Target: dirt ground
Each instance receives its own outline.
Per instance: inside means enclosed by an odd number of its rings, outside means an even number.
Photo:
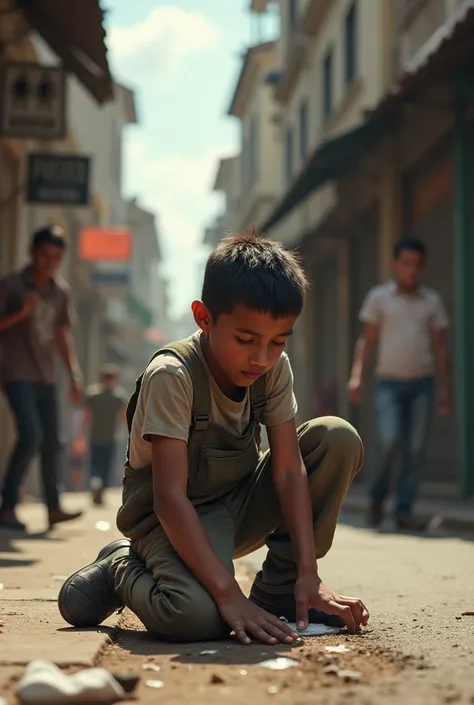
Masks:
[[[321,575],[335,590],[362,597],[371,612],[369,627],[356,637],[345,634],[304,638],[293,647],[243,646],[231,641],[172,646],[152,640],[132,613],[124,611],[118,627],[113,618],[101,628],[90,630],[71,630],[60,619],[55,602],[59,573],[66,573],[89,560],[105,537],[94,529],[95,516],[84,520],[84,526],[65,528],[52,545],[51,540],[13,542],[5,547],[1,580],[5,583],[3,606],[4,629],[0,629],[0,671],[9,705],[15,703],[16,681],[31,658],[46,657],[70,671],[88,663],[87,658],[117,674],[135,674],[140,680],[133,700],[139,704],[191,702],[195,705],[247,702],[262,705],[269,699],[285,704],[382,705],[474,705],[474,617],[462,613],[474,609],[474,538],[440,532],[421,537],[400,534],[385,526],[381,532],[367,531],[356,518],[343,517],[331,553],[319,563]],[[265,552],[258,552],[237,563],[237,577],[246,592]],[[277,657],[292,658],[297,664],[284,670],[267,670],[260,663]],[[335,654],[327,652],[327,646],[345,647]],[[94,658],[107,633],[111,639]],[[146,681],[161,681],[153,688]]]
[[[178,646],[153,642],[144,632],[138,620],[131,614],[125,614],[117,643],[107,648],[99,662],[113,673],[135,673],[141,677],[136,694],[139,703],[145,705],[156,703],[158,697],[170,704],[179,703],[191,698],[195,705],[221,703],[224,697],[227,703],[260,702],[278,696],[278,703],[315,703],[320,695],[323,699],[329,689],[336,689],[349,697],[362,684],[369,685],[372,681],[395,676],[403,666],[402,658],[385,654],[371,644],[369,634],[353,637],[347,636],[309,637],[301,640],[301,644],[291,647],[268,647],[257,644],[245,646],[232,642],[194,644]],[[273,671],[260,666],[261,662],[279,657],[292,658],[298,665],[281,671]],[[325,646],[337,646],[343,644],[350,650],[343,654],[330,654],[325,651]],[[149,686],[146,682],[158,680],[165,685],[158,689]],[[348,671],[348,681],[343,680],[344,671]],[[158,670],[147,670],[152,663]],[[202,654],[206,651],[218,651],[214,654]],[[342,675],[335,674],[339,668]]]
[[[370,640],[371,628],[354,637],[343,632],[338,635],[301,638],[296,645],[271,647],[256,643],[246,647],[234,641],[177,645],[164,644],[154,640],[145,633],[139,621],[131,612],[125,611],[115,643],[107,647],[98,662],[113,673],[137,674],[141,678],[135,696],[140,704],[149,705],[162,698],[171,705],[192,698],[194,705],[217,705],[225,698],[226,703],[261,702],[278,696],[278,703],[313,703],[326,698],[329,689],[351,698],[356,688],[397,675],[407,664],[404,655],[385,652]],[[296,664],[283,670],[271,670],[259,665],[263,662],[280,658],[290,659]],[[244,591],[249,591],[253,572],[243,564],[239,564],[237,577]],[[325,647],[338,647],[342,645],[348,650],[342,654],[328,652]],[[149,685],[150,681],[159,681],[159,688]]]
[[[190,700],[196,705],[251,702],[258,705],[270,699],[283,704],[302,705],[317,703],[367,705],[443,705],[447,703],[474,705],[474,617],[461,615],[474,606],[474,544],[471,536],[458,537],[441,532],[422,537],[393,533],[387,528],[378,533],[368,531],[350,519],[340,526],[330,556],[321,562],[322,575],[336,590],[361,596],[372,611],[369,627],[357,636],[341,635],[303,638],[301,643],[292,647],[241,646],[232,642],[212,644],[164,645],[148,637],[134,616],[125,611],[116,642],[104,651],[99,662],[113,672],[133,672],[141,678],[136,694],[138,703],[148,705],[162,699],[171,704]],[[249,590],[251,577],[264,556],[256,554],[244,565],[240,564],[238,576],[244,590]],[[270,671],[259,665],[262,661],[281,656],[297,660],[297,666],[281,671]],[[325,647],[342,645],[349,649],[348,653],[328,654]],[[147,686],[146,680],[160,680],[163,685],[158,689]],[[356,672],[347,682],[340,670]],[[160,670],[143,670],[146,663],[153,663]],[[201,653],[209,650],[218,652],[209,656]]]

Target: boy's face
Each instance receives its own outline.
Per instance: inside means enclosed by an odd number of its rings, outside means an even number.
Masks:
[[[399,284],[403,289],[410,290],[414,290],[419,286],[425,267],[425,258],[421,253],[410,249],[406,249],[401,251],[399,255],[394,260],[393,267],[395,276]]]
[[[215,323],[204,303],[195,301],[192,307],[196,323],[207,336],[208,348],[211,358],[210,363],[211,371],[219,384],[238,387],[248,387],[275,364],[284,349],[286,341],[291,334],[297,317],[291,316],[275,319],[269,313],[259,312],[238,304],[230,314],[221,314]]]
[[[36,248],[32,248],[31,253],[32,264],[36,274],[43,280],[51,279],[55,275],[61,264],[64,253],[64,249],[55,244],[44,244]]]
[[[103,383],[104,386],[108,389],[113,389],[116,387],[117,383],[117,378],[113,375],[104,375],[102,379]]]

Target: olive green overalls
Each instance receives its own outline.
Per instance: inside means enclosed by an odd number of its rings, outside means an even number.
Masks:
[[[250,387],[251,415],[247,429],[239,438],[209,419],[210,393],[208,373],[201,359],[186,340],[161,350],[157,354],[172,353],[180,359],[190,373],[194,392],[192,419],[188,443],[188,496],[195,507],[213,549],[223,564],[233,573],[233,558],[241,557],[266,544],[269,551],[254,584],[270,596],[293,594],[296,572],[294,555],[272,482],[270,453],[259,454],[260,417],[265,405],[265,375]],[[193,575],[176,553],[161,526],[153,508],[152,468],[132,469],[127,459],[123,484],[123,503],[118,513],[117,524],[120,531],[132,541],[132,550],[116,557],[112,567],[117,592],[122,600],[140,619],[148,630],[164,639],[174,641],[210,640],[227,636],[229,629],[222,619],[213,598]],[[299,445],[308,473],[314,520],[314,538],[318,557],[324,556],[331,546],[340,510],[348,489],[363,460],[362,444],[355,430],[344,420],[328,417],[303,424],[298,430]],[[140,377],[126,413],[130,427],[136,407],[142,379]]]

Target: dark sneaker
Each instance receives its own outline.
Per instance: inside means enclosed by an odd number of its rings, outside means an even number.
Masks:
[[[95,561],[72,574],[63,584],[58,595],[58,607],[63,619],[74,627],[90,627],[98,625],[123,606],[115,590],[113,579],[110,573],[110,563],[113,556],[119,549],[127,553],[130,549],[130,541],[126,539],[118,539],[105,546],[99,553]]]
[[[382,504],[373,502],[369,507],[367,513],[367,525],[371,528],[375,529],[379,527],[382,522],[384,518],[384,514]]]
[[[277,617],[283,617],[289,622],[296,623],[296,605],[293,594],[286,594],[280,595],[267,593],[255,585],[253,585],[249,599],[258,606]],[[311,608],[308,613],[309,623],[316,624],[322,624],[334,627],[343,627],[346,625],[338,615],[330,615],[318,610]]]
[[[51,530],[55,525],[60,523],[69,522],[81,517],[83,513],[82,511],[72,512],[67,512],[60,509],[48,510],[49,529]]]
[[[397,528],[401,531],[416,532],[423,533],[428,529],[429,523],[428,519],[418,517],[411,515],[407,515],[405,516],[400,516],[396,518],[396,522]]]
[[[3,528],[22,532],[26,531],[26,525],[20,521],[17,517],[14,509],[2,509],[0,512],[0,528]]]
[[[92,478],[91,483],[91,495],[93,504],[97,506],[103,506],[104,502],[103,496],[104,490],[102,481],[98,478]]]

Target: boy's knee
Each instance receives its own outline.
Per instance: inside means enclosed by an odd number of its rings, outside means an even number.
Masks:
[[[160,594],[161,602],[159,609],[159,626],[155,622],[145,625],[149,631],[157,633],[160,637],[172,642],[186,642],[218,640],[229,636],[230,630],[222,618],[215,602],[209,593],[200,587],[188,593],[176,593],[166,598],[164,594]]]
[[[336,417],[324,417],[310,422],[300,441],[303,457],[310,455],[309,448],[314,452],[321,448],[321,456],[330,455],[339,471],[344,470],[353,475],[357,474],[362,466],[364,458],[364,448],[361,438],[353,426],[343,419]]]

